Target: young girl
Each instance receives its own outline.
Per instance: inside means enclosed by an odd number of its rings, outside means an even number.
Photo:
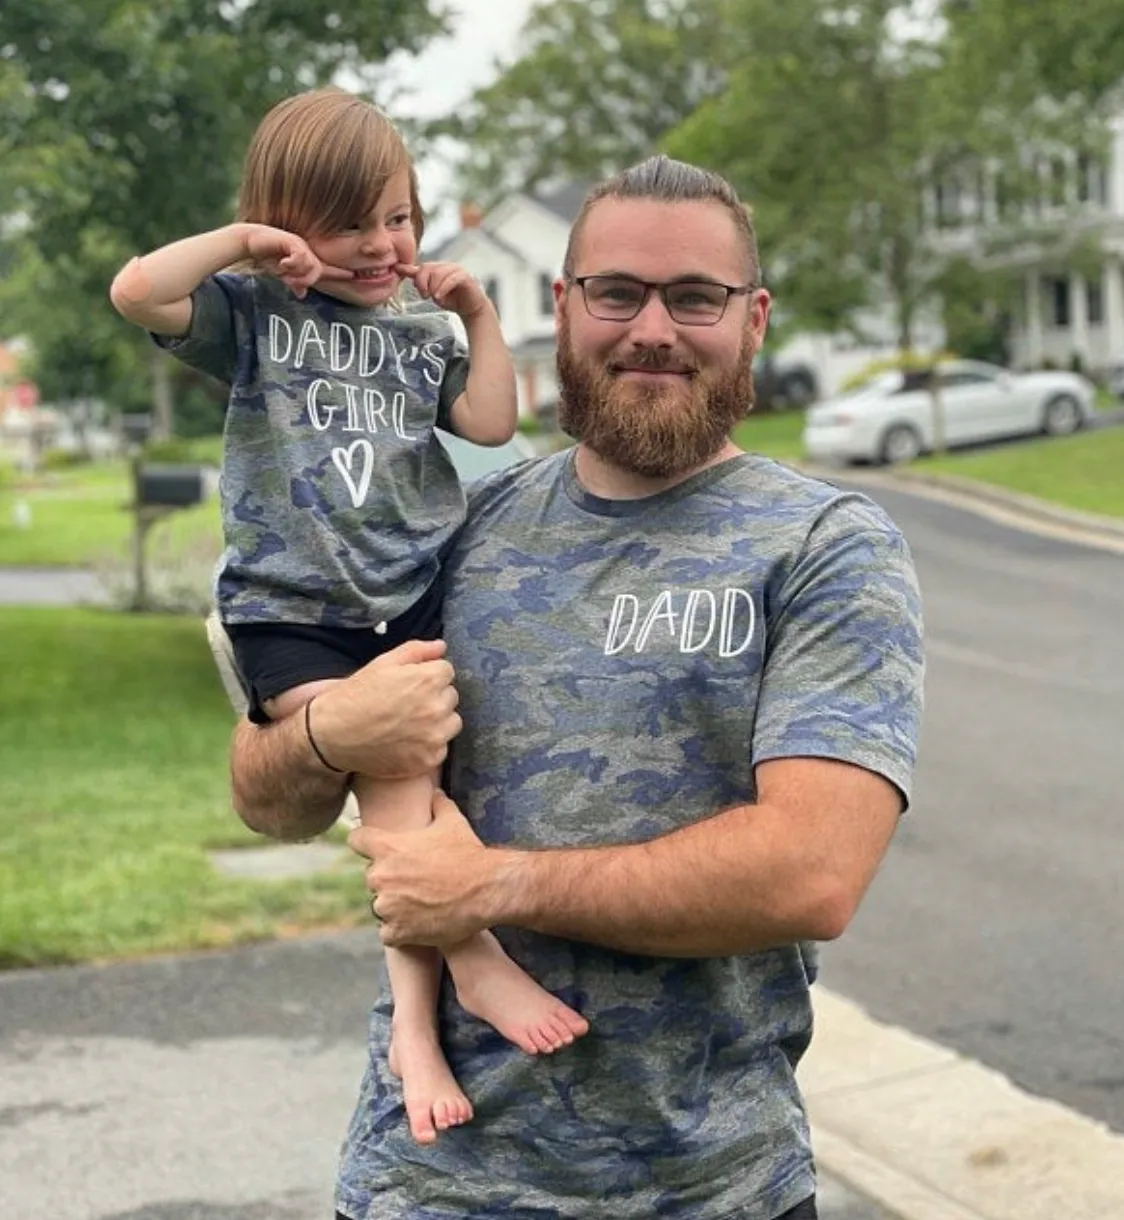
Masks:
[[[434,431],[435,424],[478,444],[500,445],[515,432],[515,377],[495,311],[477,282],[455,264],[415,262],[424,224],[412,164],[398,132],[376,107],[340,90],[326,89],[291,97],[266,115],[247,152],[236,224],[173,243],[125,265],[110,289],[114,306],[186,363],[229,385],[222,486],[225,549],[215,596],[259,724],[301,715],[314,750],[314,698],[328,685],[410,638],[433,639],[440,633],[442,553],[463,520],[465,504],[459,480]],[[404,948],[385,951],[395,1010],[390,1065],[401,1078],[411,1132],[420,1143],[472,1117],[472,1107],[453,1077],[439,1044],[436,1010],[442,955],[463,1005],[529,1053],[556,1051],[587,1031],[586,1021],[527,977],[488,932],[443,950]],[[389,784],[353,777],[361,819],[388,829],[415,828],[429,821],[436,775]],[[467,337],[467,353],[456,337],[447,310],[460,315]]]

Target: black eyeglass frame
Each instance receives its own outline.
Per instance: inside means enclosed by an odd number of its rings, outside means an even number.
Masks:
[[[569,284],[579,287],[587,313],[598,320],[623,323],[632,321],[642,312],[649,302],[653,289],[657,292],[665,309],[672,320],[681,325],[706,327],[718,324],[724,318],[731,296],[751,294],[761,288],[757,282],[751,281],[744,285],[729,285],[716,281],[703,278],[688,278],[662,282],[649,282],[629,275],[600,273],[582,276],[568,276],[564,277]],[[606,317],[593,311],[586,294],[586,283],[592,280],[610,280],[623,281],[643,288],[644,292],[634,312],[627,316]],[[668,299],[668,289],[686,285],[705,285],[712,288],[722,288],[726,294],[720,313],[711,320],[685,320],[676,316]]]

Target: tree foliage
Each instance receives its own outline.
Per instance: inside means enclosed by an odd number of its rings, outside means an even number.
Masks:
[[[12,241],[24,251],[21,265],[58,318],[57,326],[31,337],[40,349],[49,349],[53,332],[81,332],[81,316],[101,328],[109,276],[126,256],[225,222],[231,215],[242,155],[251,132],[267,109],[284,96],[346,74],[363,89],[377,88],[377,67],[395,50],[416,51],[445,25],[440,7],[417,0],[243,0],[160,0],[5,0],[0,9],[0,149],[5,165],[0,214],[19,213],[23,222]],[[0,325],[22,327],[9,291],[0,306]],[[105,360],[93,365],[99,379],[107,375]]]
[[[458,177],[462,196],[487,206],[509,193],[564,181],[598,179],[656,151],[660,137],[719,89],[724,77],[722,66],[721,0],[552,0],[534,7],[522,32],[520,57],[500,71],[494,82],[475,92],[461,112],[430,126],[430,135],[454,137],[466,146]]]
[[[935,271],[923,240],[922,192],[934,175],[966,154],[966,137],[946,101],[942,47],[906,4],[883,0],[789,0],[782,6],[763,0],[734,0],[728,40],[738,43],[726,90],[696,110],[665,142],[674,155],[706,164],[728,175],[753,206],[769,277],[782,307],[805,323],[831,330],[847,325],[870,300],[872,283],[886,284],[897,309],[901,345],[909,346],[917,310],[931,290]]]

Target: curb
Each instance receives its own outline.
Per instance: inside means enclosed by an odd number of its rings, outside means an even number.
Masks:
[[[1011,491],[959,476],[911,471],[888,472],[802,465],[797,468],[807,475],[831,483],[855,483],[868,486],[883,486],[902,492],[941,501],[988,516],[1001,522],[1060,536],[1124,553],[1124,520],[1066,508],[1024,493]]]
[[[997,488],[992,485],[954,475],[942,475],[919,472],[904,472],[890,477],[907,485],[914,484],[946,490],[989,504],[1011,509],[1044,522],[1068,527],[1116,541],[1124,542],[1124,521],[1114,518],[1065,508],[1026,494]]]
[[[813,1142],[819,1166],[903,1220],[1098,1220],[1124,1215],[1124,1136],[1058,1103],[1028,1094],[999,1073],[928,1040],[870,1018],[859,1006],[817,986],[813,990],[817,1029],[809,1051],[797,1072],[811,1119]]]

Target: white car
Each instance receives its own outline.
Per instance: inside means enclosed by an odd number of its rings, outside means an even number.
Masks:
[[[992,439],[1035,434],[1058,436],[1076,432],[1092,418],[1095,386],[1076,373],[1047,371],[1019,374],[981,361],[945,361],[937,365],[940,412],[946,446],[955,447]],[[854,390],[818,404],[807,411],[803,440],[805,454],[813,461],[838,464],[852,462],[904,463],[935,447],[935,411],[931,369],[918,372],[891,371],[876,376]]]
[[[1120,362],[1113,367],[1109,372],[1107,388],[1109,393],[1123,401],[1124,401],[1124,362]]]

